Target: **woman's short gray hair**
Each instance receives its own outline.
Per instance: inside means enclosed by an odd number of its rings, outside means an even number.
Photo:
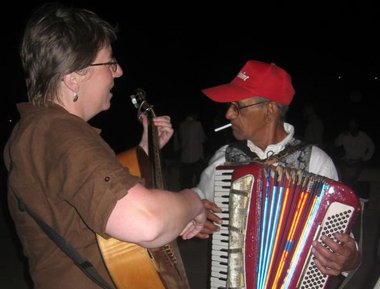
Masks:
[[[36,105],[45,106],[51,103],[58,101],[58,87],[64,75],[76,71],[82,70],[90,65],[97,55],[99,50],[109,45],[117,39],[117,29],[112,26],[93,12],[85,9],[66,7],[57,3],[50,3],[44,5],[34,12],[29,19],[25,29],[21,45],[20,53],[25,76],[29,101]]]

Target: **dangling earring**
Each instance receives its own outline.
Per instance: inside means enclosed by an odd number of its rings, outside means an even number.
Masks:
[[[77,93],[75,92],[73,96],[73,102],[76,102],[77,101],[79,97]]]

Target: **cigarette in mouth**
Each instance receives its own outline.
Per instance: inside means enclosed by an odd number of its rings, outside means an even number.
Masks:
[[[226,128],[227,128],[229,127],[233,124],[229,123],[225,125],[214,129],[215,132],[217,132]]]

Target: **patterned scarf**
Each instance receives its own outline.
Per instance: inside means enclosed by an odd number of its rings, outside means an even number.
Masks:
[[[255,153],[251,151],[247,145],[247,141],[239,141],[232,143],[227,147],[225,156],[227,163],[242,163],[258,162],[270,165],[275,163],[282,166],[298,169],[304,170],[308,171],[309,167],[309,163],[311,154],[311,150],[312,146],[301,141],[296,139],[292,139],[285,147],[282,151],[275,155],[271,155],[265,159],[260,159]]]

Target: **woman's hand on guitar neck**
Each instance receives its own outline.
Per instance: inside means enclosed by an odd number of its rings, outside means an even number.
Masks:
[[[159,147],[160,149],[165,146],[172,136],[174,132],[173,128],[172,127],[171,120],[169,116],[160,116],[153,118],[153,125],[157,127],[158,135]],[[141,140],[139,144],[139,146],[143,148],[147,155],[148,153],[148,119],[146,115],[144,114],[140,114],[140,121],[142,122],[143,126],[143,132]]]

